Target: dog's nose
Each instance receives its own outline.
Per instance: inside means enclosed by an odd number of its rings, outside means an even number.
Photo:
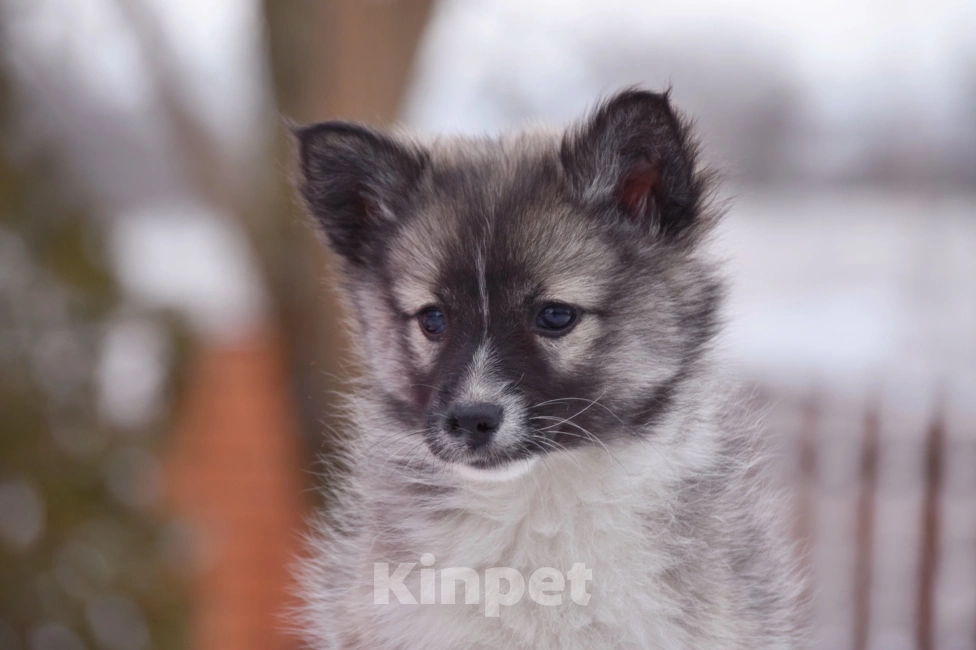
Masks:
[[[501,422],[502,416],[502,408],[489,402],[454,406],[447,420],[447,431],[453,435],[463,437],[469,448],[476,449],[488,444]]]

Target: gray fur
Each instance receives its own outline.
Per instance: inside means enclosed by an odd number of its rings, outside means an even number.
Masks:
[[[313,649],[529,648],[788,649],[802,646],[801,581],[779,525],[782,518],[763,481],[755,427],[738,424],[709,346],[716,330],[723,283],[700,245],[715,218],[706,207],[708,179],[698,168],[688,127],[672,109],[667,96],[630,89],[615,96],[566,133],[524,133],[497,139],[438,139],[428,142],[345,123],[326,123],[299,130],[302,194],[341,264],[352,329],[366,370],[348,402],[348,439],[343,441],[345,466],[333,506],[321,517],[300,573],[306,602],[298,626]],[[527,577],[540,566],[566,571],[581,561],[593,571],[590,602],[543,606],[527,598],[486,618],[485,605],[373,605],[373,563],[417,563],[425,552],[437,558],[433,567],[514,567]],[[449,413],[459,404],[498,403],[505,415],[488,448],[473,451],[448,432]],[[555,302],[578,308],[576,326],[558,338],[532,328],[539,307]],[[450,323],[444,337],[430,341],[418,327],[417,314],[435,304]],[[417,595],[419,564],[405,584]]]

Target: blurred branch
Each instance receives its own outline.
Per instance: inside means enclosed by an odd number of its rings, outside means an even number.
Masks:
[[[162,32],[158,19],[145,0],[113,0],[137,35],[151,80],[158,96],[158,107],[164,123],[162,127],[170,133],[174,151],[188,187],[208,205],[232,216],[245,231],[275,308],[272,316],[281,322],[295,300],[295,290],[288,272],[288,266],[301,266],[301,254],[296,261],[293,243],[294,220],[280,218],[283,204],[289,202],[290,194],[274,182],[272,169],[265,160],[241,161],[232,158],[197,114],[188,98],[184,72],[180,68],[171,43]],[[275,118],[269,113],[269,122]]]
[[[148,73],[158,94],[160,108],[174,141],[186,182],[201,197],[212,204],[233,210],[239,203],[237,193],[223,172],[232,166],[222,153],[221,148],[210,132],[188,106],[182,74],[173,63],[178,60],[173,54],[170,45],[160,30],[157,18],[143,0],[112,0],[135,32],[145,60]]]

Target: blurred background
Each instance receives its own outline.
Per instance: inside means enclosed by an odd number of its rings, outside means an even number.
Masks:
[[[781,478],[796,494],[796,527],[813,579],[815,649],[976,650],[976,4],[963,0],[781,3],[770,0],[651,2],[636,0],[331,0],[293,2],[246,0],[0,0],[0,650],[297,649],[283,615],[294,602],[287,566],[299,548],[304,516],[324,503],[320,457],[328,458],[336,391],[353,370],[339,327],[329,264],[288,187],[290,145],[281,118],[304,122],[340,117],[435,131],[496,132],[535,121],[566,122],[621,85],[672,86],[674,101],[698,121],[708,162],[722,170],[729,213],[713,245],[729,262],[732,296],[722,347],[759,409],[780,452]]]

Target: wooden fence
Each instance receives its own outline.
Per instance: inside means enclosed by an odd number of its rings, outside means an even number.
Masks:
[[[767,391],[764,398],[772,401],[766,428],[783,444],[784,480],[795,489],[796,530],[810,566],[815,650],[976,650],[976,404],[970,391],[946,389],[939,395],[884,393],[840,396],[817,390],[804,396],[776,397],[776,391]]]

